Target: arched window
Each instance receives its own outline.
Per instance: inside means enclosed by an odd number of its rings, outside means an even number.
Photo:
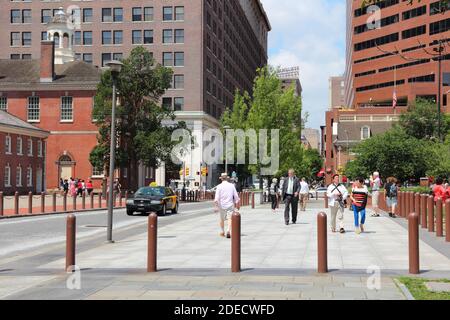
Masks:
[[[54,40],[55,46],[59,46],[60,41],[60,37],[58,33],[55,33],[53,37],[54,37]]]
[[[66,155],[64,155],[60,157],[59,160],[60,164],[71,164],[72,162],[72,158],[71,160],[70,156]]]
[[[17,137],[17,155],[23,155],[22,137]]]
[[[361,128],[361,140],[365,140],[370,138],[371,136],[371,130],[369,126],[365,126]]]
[[[4,187],[11,187],[11,169],[9,164],[8,163],[5,167],[4,174]]]
[[[5,138],[5,153],[7,154],[11,154],[11,137],[8,135],[6,135]]]

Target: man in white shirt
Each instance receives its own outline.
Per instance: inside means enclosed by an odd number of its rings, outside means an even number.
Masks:
[[[308,201],[309,195],[309,186],[305,178],[302,178],[301,182],[300,183],[300,199],[301,211],[306,211],[307,199]]]
[[[333,183],[328,187],[327,192],[328,201],[330,209],[331,219],[330,223],[331,225],[332,232],[336,232],[336,218],[339,222],[340,233],[345,233],[344,224],[344,211],[345,207],[344,202],[348,197],[348,192],[344,185],[340,184],[340,177],[337,173],[333,177]]]
[[[238,210],[240,206],[239,205],[240,199],[235,187],[229,180],[227,173],[223,173],[221,176],[222,183],[218,186],[216,191],[214,205],[215,203],[215,212],[220,214],[220,227],[221,229],[220,236],[223,237],[231,238],[231,222],[232,216],[236,209]],[[224,229],[225,221],[227,219],[227,230],[226,235]]]
[[[370,179],[370,184],[372,188],[372,207],[374,212],[371,217],[380,217],[378,204],[380,195],[381,181],[379,172],[374,172],[372,177]]]

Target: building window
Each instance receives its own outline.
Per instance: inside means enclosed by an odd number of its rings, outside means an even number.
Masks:
[[[95,177],[103,177],[104,175],[104,170],[101,166],[100,168],[92,167],[92,176]]]
[[[163,7],[163,21],[172,21],[173,19],[173,8],[171,7]]]
[[[444,72],[443,75],[443,86],[450,86],[450,73],[446,72]],[[0,98],[0,110],[1,108],[1,96]]]
[[[23,32],[22,35],[22,45],[25,46],[31,46],[32,42],[32,36],[31,32]]]
[[[144,21],[145,21],[149,22],[154,20],[154,8],[152,7],[145,7],[144,10]]]
[[[31,9],[25,9],[23,10],[22,11],[22,23],[31,23],[32,21],[32,14]]]
[[[179,21],[183,21],[184,19],[184,7],[175,7],[175,20]]]
[[[184,66],[184,52],[175,52],[175,56],[174,63],[175,66],[180,66],[178,67]]]
[[[122,44],[123,42],[123,31],[119,30],[118,31],[114,31],[114,44]]]
[[[44,32],[41,32],[41,41],[47,41],[48,39],[48,35],[46,31],[42,31]]]
[[[154,37],[153,30],[144,30],[144,44],[153,44],[154,42]]]
[[[8,110],[7,97],[0,96],[0,110],[6,111]]]
[[[110,8],[102,8],[102,22],[113,22],[113,16],[112,9]]]
[[[22,187],[22,167],[19,165],[16,169],[16,187]]]
[[[176,97],[178,98],[174,98],[174,111],[182,111],[184,108],[184,98],[182,97]]]
[[[136,22],[141,21],[142,21],[142,8],[138,7],[134,7],[133,9],[132,7],[132,21]]]
[[[17,155],[23,155],[23,146],[22,139],[21,137],[17,137],[17,143],[16,147]]]
[[[32,187],[33,185],[33,176],[32,167],[30,166],[27,167],[26,179],[27,183],[27,187]]]
[[[164,97],[162,100],[162,105],[164,109],[166,109],[171,110],[172,108],[172,98],[168,97]]]
[[[92,35],[92,31],[87,31],[83,32],[83,44],[86,45],[91,45],[93,44]]]
[[[10,57],[11,60],[20,60],[20,54],[11,54]]]
[[[113,17],[114,22],[122,22],[123,20],[123,8],[114,8],[114,19]]]
[[[29,156],[33,156],[33,142],[32,138],[28,138],[27,143],[27,155]]]
[[[11,10],[10,13],[10,22],[13,23],[21,23],[21,15],[20,10]]]
[[[93,57],[91,53],[84,53],[83,56],[83,60],[84,62],[92,64],[93,62]]]
[[[84,8],[83,11],[83,22],[85,23],[89,23],[93,21],[93,9],[91,8]]]
[[[18,32],[11,32],[10,43],[11,46],[20,46],[20,33]]]
[[[163,29],[163,43],[173,43],[173,30],[169,29],[165,29],[164,31]]]
[[[123,58],[123,54],[121,53],[114,53],[113,56],[113,60],[121,61]]]
[[[176,30],[175,31],[175,43],[184,43],[184,29],[178,29]]]
[[[74,36],[74,45],[81,45],[81,31],[75,31]]]
[[[107,45],[108,45],[112,44],[112,32],[110,31],[102,31],[102,44]]]
[[[173,56],[172,52],[164,52],[163,55],[163,66],[172,66],[173,60]]]
[[[435,22],[430,24],[430,27],[429,34],[432,35],[440,33],[447,32],[449,29],[450,31],[450,18],[448,19],[447,19]]]
[[[5,167],[4,172],[4,187],[11,187],[11,169],[8,163]]]
[[[47,24],[48,23],[51,21],[53,15],[52,14],[52,10],[50,9],[42,9],[41,12],[41,23]]]
[[[102,67],[105,67],[107,63],[111,61],[112,60],[111,57],[111,53],[103,53],[102,56]]]
[[[40,101],[39,97],[33,96],[28,98],[27,115],[28,122],[29,121],[39,121],[40,119]]]
[[[184,87],[184,75],[174,75],[174,89],[183,89]]]
[[[37,147],[37,149],[38,157],[43,157],[43,142],[42,140],[38,140]]]
[[[132,44],[142,44],[142,31],[140,30],[133,30],[132,33]]]
[[[6,135],[5,138],[5,153],[7,154],[11,154],[12,147],[11,138],[9,135]]]
[[[361,128],[361,140],[365,140],[370,138],[371,136],[371,131],[370,127],[366,126],[365,126]]]
[[[60,116],[60,120],[63,122],[67,121],[69,122],[73,121],[73,98],[68,96],[63,96],[65,97],[61,97],[61,104],[60,109],[61,107]]]

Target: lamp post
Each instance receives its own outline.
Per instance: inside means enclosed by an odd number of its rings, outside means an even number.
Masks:
[[[442,73],[442,54],[444,50],[443,40],[439,40],[439,46],[433,49],[438,55],[438,78],[439,76],[438,83],[438,98],[437,102],[438,106],[438,136],[440,141],[443,142],[442,129],[442,117],[441,112],[442,114],[441,105],[441,95]]]
[[[113,85],[112,104],[111,124],[110,145],[110,155],[109,178],[109,185],[108,208],[108,215],[107,242],[113,243],[112,237],[113,217],[113,205],[114,201],[113,197],[114,193],[114,182],[115,160],[115,146],[116,142],[115,135],[116,135],[115,128],[116,91],[117,83],[117,79],[123,65],[120,61],[113,60],[105,64],[110,68],[111,72]]]
[[[228,156],[227,151],[228,153],[227,147],[228,147],[226,138],[227,134],[226,136],[226,131],[231,128],[231,127],[227,125],[222,128],[225,130],[225,171],[228,175]]]

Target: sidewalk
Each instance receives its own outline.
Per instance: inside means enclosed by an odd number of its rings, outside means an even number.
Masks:
[[[181,223],[172,224],[158,229],[158,267],[160,271],[156,274],[146,274],[147,244],[147,234],[139,234],[114,244],[106,244],[77,255],[77,265],[81,268],[82,290],[69,290],[65,288],[66,274],[60,275],[65,263],[62,259],[42,265],[36,272],[46,276],[53,274],[55,279],[6,298],[30,299],[39,297],[45,299],[142,299],[191,299],[195,298],[232,299],[406,299],[393,281],[394,277],[408,274],[408,244],[406,229],[389,218],[368,218],[366,225],[367,232],[358,236],[353,231],[353,214],[346,210],[346,234],[328,234],[328,258],[330,274],[322,276],[316,274],[317,252],[316,223],[317,213],[324,210],[321,201],[311,204],[306,213],[300,213],[297,225],[285,226],[281,208],[275,215],[265,206],[253,210],[247,207],[242,210],[242,263],[243,273],[232,275],[230,271],[230,240],[218,237],[217,215],[213,214]],[[421,241],[421,269],[431,275],[450,278],[450,259]],[[368,268],[379,268],[381,273],[381,290],[371,290],[366,286],[369,278]],[[10,276],[0,274],[0,283]]]

